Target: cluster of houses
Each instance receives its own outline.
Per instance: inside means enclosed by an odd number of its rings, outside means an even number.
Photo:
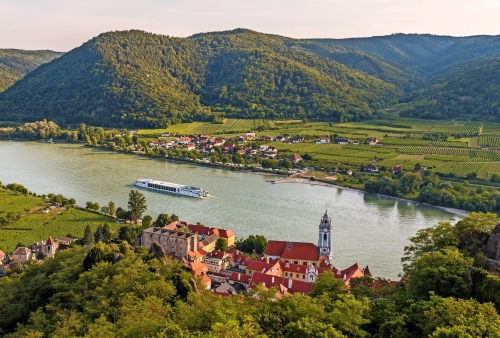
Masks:
[[[13,267],[16,263],[25,264],[33,260],[37,260],[41,261],[45,258],[53,258],[57,251],[66,249],[71,247],[72,238],[66,237],[62,237],[55,240],[50,236],[46,241],[37,242],[27,247],[18,247],[11,255],[7,255],[2,251],[0,249],[0,276],[5,275],[6,271]]]
[[[260,286],[266,289],[273,287],[277,288],[276,298],[280,298],[287,294],[300,293],[305,294],[309,293],[318,276],[326,271],[331,271],[336,278],[342,280],[348,287],[352,278],[372,276],[368,266],[363,268],[356,263],[345,269],[341,269],[333,265],[331,261],[331,219],[326,211],[320,221],[318,246],[312,243],[269,240],[261,258],[254,259],[236,249],[234,245],[236,238],[235,234],[230,230],[190,224],[186,222],[177,221],[162,227],[152,227],[139,234],[134,245],[150,248],[154,245],[161,247],[166,255],[183,263],[193,274],[201,279],[205,287],[218,295],[227,296],[242,293]],[[226,242],[228,249],[224,251],[216,250],[216,242],[221,238]]]
[[[337,144],[344,145],[350,144],[357,145],[361,144],[360,140],[356,139],[355,140],[351,140],[350,141],[348,137],[338,137],[334,140],[331,140],[329,136],[324,136],[314,142],[317,144],[328,144],[333,143]],[[371,145],[376,145],[380,146],[385,145],[376,138],[373,137],[366,140],[366,144]]]

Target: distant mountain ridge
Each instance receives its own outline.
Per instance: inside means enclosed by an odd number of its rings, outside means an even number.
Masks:
[[[33,51],[29,51],[13,49],[0,49],[0,92],[5,90],[27,74],[35,69],[42,64],[50,61],[64,53],[47,50]]]
[[[29,120],[47,118],[64,123],[118,124],[154,127],[176,122],[197,120],[216,121],[223,117],[260,118],[326,119],[333,121],[353,121],[373,118],[387,106],[401,101],[430,100],[439,88],[440,81],[452,81],[475,64],[475,72],[491,68],[490,63],[500,56],[500,36],[455,37],[413,34],[404,34],[367,38],[339,39],[296,39],[260,33],[244,29],[230,31],[202,33],[186,38],[176,38],[133,30],[104,33],[47,64],[41,66],[0,95],[0,119],[13,120]],[[483,108],[474,109],[484,98],[476,89],[485,86],[495,91],[497,84],[493,77],[468,75],[472,95],[478,95],[477,100],[466,110],[453,108],[455,90],[446,90],[440,97],[444,103],[438,114],[430,105],[428,111],[411,110],[405,113],[437,118],[464,117],[468,114],[476,118],[498,119],[500,112],[493,112],[500,99],[495,94],[486,114]],[[15,76],[5,71],[6,78]]]

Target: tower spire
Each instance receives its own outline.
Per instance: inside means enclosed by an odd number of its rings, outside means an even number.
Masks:
[[[331,253],[331,232],[332,224],[331,218],[328,213],[327,206],[326,207],[325,213],[321,219],[319,227],[319,232],[318,245],[319,255],[322,256],[324,255],[330,257]]]

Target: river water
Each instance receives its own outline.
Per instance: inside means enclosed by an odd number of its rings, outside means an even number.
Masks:
[[[16,182],[39,194],[56,193],[75,198],[78,204],[84,205],[87,200],[103,205],[112,200],[118,206],[126,208],[129,192],[137,178],[152,178],[182,184],[200,186],[212,195],[206,199],[195,199],[142,190],[147,199],[148,209],[146,213],[156,218],[159,213],[175,213],[183,220],[194,223],[200,222],[208,226],[233,229],[238,238],[260,233],[269,239],[312,242],[316,244],[320,218],[327,207],[334,224],[332,238],[333,263],[340,268],[344,268],[356,262],[363,266],[369,265],[372,272],[377,276],[395,279],[401,271],[400,257],[409,237],[414,235],[418,229],[430,226],[440,221],[458,217],[439,209],[372,195],[329,187],[287,183],[281,184],[270,184],[265,180],[274,177],[170,162],[86,148],[80,145],[64,144],[47,144],[31,142],[0,142],[0,179],[3,184]]]

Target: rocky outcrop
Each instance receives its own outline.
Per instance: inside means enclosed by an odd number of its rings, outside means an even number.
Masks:
[[[160,244],[155,242],[151,246],[149,252],[151,254],[156,258],[161,261],[164,261],[165,257],[165,252],[161,246]]]
[[[491,234],[487,242],[485,251],[485,255],[488,259],[496,261],[500,261],[500,224],[497,224]]]

